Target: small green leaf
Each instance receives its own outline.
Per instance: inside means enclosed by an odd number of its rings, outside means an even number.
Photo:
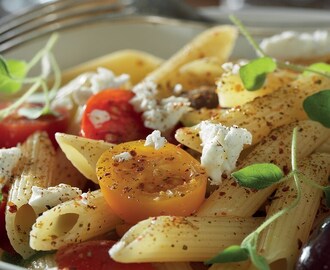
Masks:
[[[304,71],[303,75],[305,75],[316,74],[312,71],[327,73],[330,74],[330,65],[322,62],[318,62],[320,63],[315,63],[309,66],[308,66],[306,71]]]
[[[25,76],[27,72],[27,63],[23,61],[15,60],[7,60],[6,65],[6,66],[8,73],[5,72],[5,73],[1,71],[3,67],[2,68],[0,63],[0,92],[2,92],[6,94],[11,94],[17,92],[21,87],[21,83],[16,80],[19,79],[23,79]]]
[[[330,186],[328,186],[324,188],[323,191],[325,196],[326,204],[327,207],[330,208]]]
[[[0,193],[0,204],[3,200],[3,195],[4,194]]]
[[[235,262],[244,261],[248,259],[249,259],[249,255],[248,250],[237,245],[234,245],[227,248],[217,255],[205,262],[205,264],[224,263],[231,262]]]
[[[254,164],[243,168],[231,174],[237,181],[241,186],[249,188],[258,189],[262,189],[267,187],[277,182],[282,179],[284,175],[281,169],[277,166],[273,164],[269,163],[263,163],[259,164]]]
[[[240,77],[245,88],[250,91],[258,90],[259,89],[263,86],[266,79],[267,74],[274,71],[277,67],[276,63],[272,58],[268,57],[263,57],[250,61],[248,64],[241,67],[239,73],[240,73]]]
[[[309,118],[315,121],[319,122],[323,125],[328,128],[330,128],[330,91],[328,88],[327,90],[323,90],[316,93],[306,98],[303,103],[303,107]]]

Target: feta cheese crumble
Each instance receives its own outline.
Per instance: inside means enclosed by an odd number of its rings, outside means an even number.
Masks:
[[[104,123],[110,120],[111,118],[110,114],[106,111],[97,109],[93,109],[88,115],[88,117],[94,127],[97,128],[101,127],[103,123]]]
[[[158,130],[154,130],[153,132],[146,137],[146,140],[144,146],[150,146],[154,147],[157,150],[161,148],[166,144],[167,140],[163,137],[161,136],[161,132]]]
[[[330,53],[330,37],[327,31],[318,30],[312,33],[300,33],[292,31],[286,31],[279,34],[265,39],[261,41],[260,46],[267,56],[269,55],[278,59],[296,59],[309,57],[310,58],[312,57],[326,55]]]
[[[235,75],[239,74],[239,71],[242,66],[247,64],[249,62],[246,60],[240,60],[238,63],[228,62],[225,63],[221,66],[223,70],[227,73],[229,73]]]
[[[132,159],[133,156],[128,152],[123,152],[121,153],[116,155],[112,157],[113,160],[117,162],[122,162]]]
[[[199,133],[202,143],[202,147],[201,165],[205,168],[208,175],[211,179],[211,184],[217,185],[221,184],[221,177],[223,173],[230,174],[235,168],[238,157],[243,149],[243,144],[252,144],[252,136],[250,132],[243,128],[240,128],[236,126],[228,127],[208,121],[203,121],[198,125]]]
[[[144,125],[149,128],[156,130],[159,130],[163,132],[172,128],[177,124],[183,115],[191,109],[189,100],[187,98],[181,97],[170,96],[170,97],[158,100],[157,97],[158,90],[156,84],[151,81],[144,81],[139,84],[131,90],[136,94],[130,101],[134,108],[138,112],[143,112]]]
[[[16,147],[11,147],[13,148],[1,149],[0,150],[0,191],[10,178],[12,173],[12,171],[17,164],[22,155],[21,150],[20,148]]]
[[[30,199],[28,203],[32,206],[36,213],[40,213],[44,211],[61,203],[77,197],[81,195],[82,191],[78,188],[65,184],[60,184],[53,187],[43,188],[35,186],[32,186],[32,194]]]

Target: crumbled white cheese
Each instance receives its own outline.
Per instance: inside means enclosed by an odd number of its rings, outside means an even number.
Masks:
[[[0,191],[10,178],[12,173],[12,171],[17,164],[22,155],[21,150],[21,149],[17,147],[14,147],[5,149],[7,148],[0,149]]]
[[[310,58],[312,57],[326,55],[330,53],[330,34],[326,31],[317,30],[317,31],[310,33],[300,33],[292,31],[286,31],[279,34],[263,40],[260,44],[261,49],[268,55],[278,59],[289,59]]]
[[[115,75],[111,70],[105,68],[99,67],[96,74],[92,75],[91,80],[90,78],[91,86],[91,90],[94,94],[100,92],[98,91],[103,90],[109,88],[117,88],[121,86],[127,82],[130,78],[128,74],[122,74],[117,77]]]
[[[173,93],[176,95],[180,95],[183,91],[183,86],[181,84],[177,84],[174,86]]]
[[[128,152],[123,152],[121,153],[116,155],[112,157],[113,160],[117,162],[121,162],[126,161],[132,159],[132,155]]]
[[[146,137],[145,146],[151,146],[155,148],[157,150],[163,147],[167,141],[166,138],[165,138],[161,136],[161,132],[158,130],[154,130],[153,132]]]
[[[60,184],[53,187],[43,188],[35,186],[32,186],[32,194],[29,203],[35,211],[36,213],[40,213],[48,209],[68,200],[75,198],[81,195],[82,191],[78,188],[65,184]]]
[[[84,73],[80,75],[61,88],[58,92],[54,100],[52,105],[62,101],[64,97],[65,98],[72,98],[74,103],[81,106],[85,105],[90,96],[108,88],[116,88],[123,87],[130,79],[129,75],[125,74],[115,76],[113,72],[105,68],[99,67],[96,72],[90,72]]]
[[[110,120],[111,118],[110,114],[106,111],[97,109],[93,109],[88,115],[88,117],[94,127],[97,128],[101,127],[103,123],[104,123]]]
[[[220,124],[216,124],[209,121],[202,121],[199,125],[199,133],[202,143],[202,147],[201,165],[205,168],[208,175],[211,179],[211,184],[221,184],[221,177],[223,173],[230,174],[235,168],[238,157],[243,149],[243,144],[252,144],[252,136],[250,132],[245,129],[237,127],[238,126],[227,127]]]
[[[221,65],[222,69],[227,73],[230,73],[235,75],[239,74],[239,71],[242,66],[248,63],[248,61],[244,60],[240,60],[239,62],[235,63],[231,62],[227,62]]]
[[[179,121],[183,115],[191,109],[189,100],[187,98],[171,96],[163,99],[157,100],[157,88],[156,84],[150,81],[144,81],[133,88],[132,91],[136,94],[130,101],[136,111],[143,112],[144,125],[149,128],[162,131],[162,132],[170,129],[174,127]]]

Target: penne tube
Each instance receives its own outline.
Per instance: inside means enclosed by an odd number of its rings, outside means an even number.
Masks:
[[[199,261],[204,261],[210,258],[228,246],[235,244],[239,244],[248,233],[252,231],[259,225],[263,218],[211,217],[185,217],[162,216],[150,218],[140,222],[134,226],[111,248],[109,252],[112,258],[117,261],[126,263],[133,262],[176,262]]]
[[[212,27],[199,35],[160,66],[143,79],[147,81],[152,81],[158,85],[159,97],[164,97],[171,96],[174,87],[180,79],[180,68],[181,68],[188,63],[203,58],[212,57],[217,59],[221,63],[225,62],[232,52],[238,33],[237,29],[235,27],[227,25]]]
[[[290,172],[291,156],[291,149],[292,131],[295,126],[300,127],[297,136],[297,152],[298,160],[308,155],[325,140],[328,138],[330,130],[324,127],[320,124],[313,121],[307,120],[305,121],[295,122],[275,130],[252,150],[243,160],[238,162],[238,169],[254,163],[273,163],[277,165],[286,173]],[[198,216],[231,215],[247,217],[253,215],[260,207],[276,188],[276,184],[265,189],[257,191],[240,187],[232,177],[224,180],[220,187],[211,194],[205,201],[197,213]]]
[[[81,242],[104,234],[114,229],[119,224],[122,222],[120,218],[114,214],[104,198],[100,190],[97,190],[81,196],[75,199],[64,202],[43,213],[35,222],[30,233],[30,246],[36,250],[54,250],[66,244]]]
[[[315,152],[326,153],[330,153],[330,137],[325,141],[316,149],[315,148]]]
[[[97,161],[103,152],[113,147],[113,144],[105,142],[105,141],[89,139],[73,135],[66,134],[62,133],[56,133],[55,137],[60,147],[66,156],[77,169],[87,178],[91,180],[95,183],[99,183],[96,174],[96,165]]]
[[[6,226],[8,237],[14,249],[18,253],[24,258],[27,258],[35,252],[29,247],[29,234],[32,224],[36,221],[37,215],[32,207],[28,203],[32,193],[32,187],[35,186],[46,188],[58,184],[53,180],[52,174],[55,163],[55,152],[51,142],[46,133],[35,133],[29,137],[25,143],[21,147],[22,152],[21,173],[16,176],[8,195],[8,201],[5,214]]]
[[[148,53],[137,50],[120,50],[82,64],[70,69],[63,72],[62,79],[62,84],[66,84],[71,80],[83,73],[90,71],[95,71],[98,67],[102,67],[110,69],[116,75],[124,74],[129,74],[132,84],[135,84],[142,80],[147,74],[151,72],[157,68],[161,65],[163,61],[162,59]]]
[[[321,189],[318,189],[303,181],[299,175],[299,180],[301,188],[301,198],[297,206],[287,212],[272,223],[261,233],[258,244],[258,251],[265,257],[269,264],[273,264],[282,269],[294,269],[299,251],[302,246],[307,240],[311,230],[323,193]],[[302,162],[298,163],[298,169],[302,174],[312,181],[323,186],[327,185],[330,172],[330,154],[324,154],[317,153],[305,158]],[[292,178],[287,181],[281,183],[270,206],[268,210],[267,217],[268,218],[291,204],[297,196],[297,192],[295,184]]]
[[[256,99],[239,107],[230,109],[219,109],[219,113],[210,120],[216,123],[220,123],[226,126],[231,126],[236,125],[242,128],[246,128],[252,135],[254,144],[258,143],[261,139],[269,134],[273,129],[290,123],[295,121],[307,119],[307,116],[303,109],[302,103],[306,97],[323,89],[330,88],[330,79],[316,76],[305,76],[298,79],[291,84],[271,94]],[[197,151],[201,152],[201,142],[198,134],[199,130],[198,124],[194,126],[181,128],[176,131],[175,138],[182,144]],[[198,118],[198,121],[203,120]]]

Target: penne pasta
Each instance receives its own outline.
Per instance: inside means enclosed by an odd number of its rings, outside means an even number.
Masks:
[[[137,50],[120,50],[82,64],[70,69],[63,72],[62,80],[62,84],[65,84],[79,75],[86,72],[91,71],[95,71],[98,67],[102,67],[107,68],[114,72],[115,75],[126,74],[130,75],[130,80],[132,84],[135,84],[142,80],[147,74],[151,72],[157,68],[161,65],[163,61],[162,59],[148,53]]]
[[[112,230],[123,221],[114,214],[105,200],[100,190],[95,190],[97,191],[90,192],[75,199],[64,202],[43,213],[35,222],[30,233],[30,246],[36,250],[53,250],[67,244],[80,242],[94,238]]]
[[[279,166],[286,173],[290,172],[291,148],[292,131],[295,126],[299,126],[299,131],[297,135],[297,149],[298,160],[308,155],[325,140],[328,138],[330,130],[324,127],[320,124],[316,122],[307,120],[308,121],[302,121],[285,126],[275,130],[250,152],[245,159],[239,162],[238,169],[254,163],[273,163]],[[202,216],[226,215],[247,217],[253,215],[265,201],[270,194],[276,189],[276,185],[274,185],[262,190],[256,191],[240,187],[232,177],[223,181],[221,186],[208,197],[196,214]]]
[[[226,247],[233,244],[239,244],[244,237],[258,226],[263,218],[247,218],[225,217],[183,217],[161,216],[150,218],[140,222],[134,226],[122,237],[120,241],[111,248],[109,252],[112,258],[120,262],[173,262],[202,261],[206,260],[213,256]]]
[[[89,139],[77,136],[61,133],[56,133],[55,137],[59,145],[66,156],[77,169],[87,178],[91,180],[96,183],[99,183],[96,175],[96,164],[98,159],[104,151],[112,148],[113,144],[105,142],[105,141]]]
[[[158,85],[159,97],[164,97],[171,96],[173,88],[180,80],[180,68],[192,61],[208,57],[214,57],[221,63],[227,60],[233,50],[234,44],[238,34],[237,29],[234,27],[225,25],[223,26],[216,26],[205,31],[199,35],[175,54],[168,60],[163,63],[160,67],[156,69],[143,79],[147,81],[152,81]]]
[[[18,253],[24,258],[26,258],[33,254],[34,252],[29,245],[29,234],[31,227],[35,221],[38,213],[35,213],[34,209],[28,203],[32,193],[32,186],[45,187],[53,186],[57,184],[53,179],[52,174],[55,163],[55,152],[51,143],[46,133],[36,133],[30,137],[21,147],[23,158],[21,164],[21,173],[16,176],[14,180],[8,196],[8,201],[5,215],[6,223],[6,228],[9,240],[14,249]]]
[[[261,233],[258,244],[258,250],[266,259],[270,265],[275,265],[280,269],[293,269],[295,265],[299,251],[302,246],[307,240],[309,235],[323,194],[322,190],[314,187],[302,180],[303,175],[312,181],[323,186],[327,185],[330,172],[330,154],[313,154],[306,158],[298,164],[298,169],[301,173],[299,180],[301,188],[301,199],[296,207],[290,210],[271,224]],[[297,196],[297,191],[292,178],[280,185],[269,208],[266,218],[270,217],[293,202]]]
[[[261,139],[269,134],[271,130],[294,121],[308,119],[304,111],[302,105],[303,100],[308,96],[319,91],[330,87],[330,79],[326,78],[321,78],[317,76],[303,76],[290,85],[283,88],[271,94],[256,99],[237,108],[229,109],[228,110],[220,109],[217,116],[213,117],[211,121],[228,126],[236,125],[242,128],[246,128],[253,136],[253,144],[258,143]],[[201,150],[201,142],[198,136],[199,130],[197,126],[181,128],[176,131],[175,137],[180,143],[200,152]]]

